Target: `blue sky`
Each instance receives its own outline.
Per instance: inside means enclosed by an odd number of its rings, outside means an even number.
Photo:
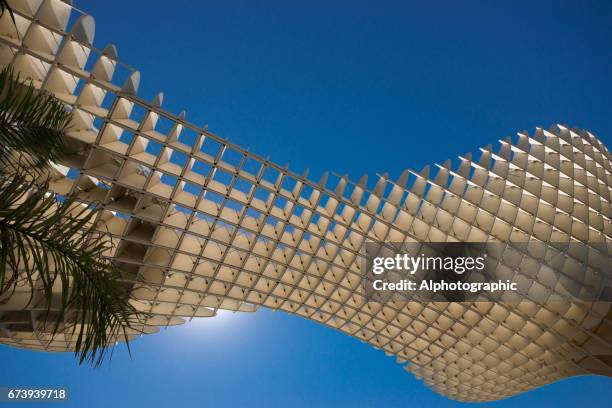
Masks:
[[[75,0],[76,6],[95,16],[97,47],[115,42],[121,60],[142,70],[140,94],[150,100],[158,91],[165,91],[164,107],[173,112],[187,111],[187,119],[254,151],[299,172],[308,167],[315,178],[328,169],[357,178],[366,173],[388,172],[395,177],[408,167],[414,168],[456,157],[519,131],[558,123],[587,128],[611,146],[612,119],[612,4],[608,2],[475,2],[302,1],[266,1],[180,2]],[[0,384],[12,386],[34,385],[67,387],[72,394],[70,406],[108,407],[138,404],[150,406],[379,406],[450,407],[460,405],[433,393],[383,353],[338,332],[296,317],[262,310],[254,314],[229,314],[171,329],[132,342],[132,359],[120,348],[110,363],[97,370],[78,366],[72,356],[15,350],[0,346]],[[490,406],[496,407],[608,405],[611,382],[607,378],[585,377],[563,381]]]

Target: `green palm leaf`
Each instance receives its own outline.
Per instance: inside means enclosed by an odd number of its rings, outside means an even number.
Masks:
[[[5,166],[9,151],[17,151],[27,153],[22,159],[29,158],[33,159],[32,167],[39,167],[50,161],[56,160],[61,156],[64,146],[64,134],[70,121],[71,113],[65,110],[63,103],[47,93],[37,91],[31,84],[21,83],[10,67],[0,70],[0,145],[2,156],[0,164]]]
[[[129,302],[129,291],[121,282],[119,274],[112,262],[103,256],[111,244],[96,229],[94,223],[99,208],[80,206],[73,197],[62,201],[48,192],[46,181],[46,165],[61,158],[64,146],[64,138],[71,116],[62,102],[45,92],[36,90],[29,82],[20,80],[8,66],[0,72],[0,301],[8,298],[18,288],[30,288],[30,303],[26,308],[42,311],[44,323],[33,329],[52,334],[65,333],[75,339],[74,350],[80,361],[99,365],[114,342],[122,338],[128,341],[128,331],[134,332],[130,325],[139,316]],[[6,0],[0,0],[0,15],[9,12],[14,22],[13,13]]]
[[[136,314],[129,302],[127,290],[121,285],[119,274],[108,259],[100,257],[109,247],[109,243],[93,224],[97,210],[77,204],[71,197],[60,204],[53,195],[48,194],[45,186],[40,187],[22,173],[0,178],[0,237],[2,244],[0,251],[0,294],[12,293],[19,284],[25,283],[33,289],[29,307],[50,310],[48,305],[59,303],[58,318],[51,332],[55,335],[64,318],[71,314],[72,335],[76,336],[75,351],[81,362],[87,361],[96,365],[101,363],[110,343],[122,337],[127,341],[127,332]],[[34,304],[34,295],[37,291],[43,295],[44,301]],[[60,293],[54,293],[53,288],[59,280],[62,289]],[[69,326],[62,329],[70,331]]]

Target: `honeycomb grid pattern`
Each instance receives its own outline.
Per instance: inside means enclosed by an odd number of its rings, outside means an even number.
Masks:
[[[482,147],[478,160],[466,153],[455,168],[450,161],[418,172],[407,170],[396,180],[380,174],[369,190],[366,176],[355,184],[345,176],[326,173],[319,182],[310,181],[307,174],[297,174],[186,121],[184,111],[177,116],[162,110],[163,93],[146,103],[137,96],[140,73],[118,61],[117,50],[112,44],[101,50],[93,46],[94,19],[61,0],[14,0],[16,29],[6,12],[0,23],[0,65],[12,65],[21,76],[65,102],[74,111],[64,160],[50,167],[50,190],[59,195],[75,194],[84,203],[98,202],[103,208],[96,221],[117,243],[107,255],[117,264],[131,290],[132,304],[145,315],[142,326],[132,332],[150,332],[197,317],[213,317],[218,309],[249,312],[260,306],[299,315],[345,332],[384,351],[436,391],[451,398],[468,401],[488,401],[507,397],[569,376],[593,373],[608,375],[612,372],[612,323],[609,303],[566,301],[540,304],[526,301],[514,306],[501,302],[423,303],[393,300],[381,304],[362,300],[362,249],[364,242],[572,242],[610,246],[612,231],[610,198],[612,170],[608,149],[591,133],[559,125],[500,141],[498,149]],[[73,341],[68,333],[53,338],[41,329],[36,306],[24,310],[30,290],[23,288],[0,304],[0,342],[13,346],[56,351],[70,350]],[[555,293],[555,288],[534,280],[539,292]],[[588,263],[591,255],[573,260]]]

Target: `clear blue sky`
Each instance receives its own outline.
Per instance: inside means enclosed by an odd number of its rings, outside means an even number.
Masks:
[[[422,2],[324,1],[177,1],[75,0],[76,6],[94,15],[97,24],[96,45],[116,43],[121,60],[142,70],[141,95],[150,99],[159,91],[165,91],[164,107],[176,113],[187,109],[187,119],[263,155],[299,171],[309,166],[314,177],[329,169],[357,178],[364,173],[390,172],[394,177],[407,167],[420,168],[426,164],[443,161],[525,129],[560,123],[587,128],[612,146],[612,2],[508,2],[507,6],[495,2],[449,1]],[[0,346],[0,385],[65,386],[72,392],[71,407],[146,406],[330,406],[449,407],[461,405],[434,394],[383,353],[331,329],[291,316],[262,310],[254,314],[223,314],[220,318],[198,321],[132,342],[133,359],[118,349],[111,364],[97,370],[77,366],[72,356],[19,351]],[[540,407],[610,406],[610,379],[598,377],[582,377],[560,382],[490,406],[495,407]]]

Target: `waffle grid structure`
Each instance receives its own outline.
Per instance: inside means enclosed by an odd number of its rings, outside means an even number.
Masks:
[[[384,304],[362,301],[361,251],[365,240],[384,242],[525,242],[529,241],[599,243],[609,248],[612,236],[610,196],[612,172],[609,150],[591,133],[561,126],[502,140],[496,152],[490,145],[482,149],[478,159],[465,154],[456,168],[446,161],[431,176],[429,166],[419,172],[406,171],[395,181],[384,175],[378,176],[374,188],[368,190],[366,177],[354,184],[344,176],[325,174],[318,183],[289,170],[185,121],[184,112],[177,116],[162,110],[163,93],[148,103],[137,97],[139,73],[118,61],[116,47],[94,48],[94,19],[61,0],[12,0],[17,29],[6,13],[0,22],[0,66],[10,65],[38,88],[51,92],[74,110],[65,160],[50,167],[50,190],[59,195],[76,194],[83,203],[97,202],[104,207],[96,220],[116,244],[109,253],[131,288],[132,304],[145,315],[141,330],[147,333],[197,317],[213,317],[218,309],[249,312],[260,306],[299,315],[337,329],[385,351],[434,390],[455,400],[486,401],[507,397],[569,376],[593,373],[607,375],[612,372],[612,324],[609,303],[564,301],[541,305],[526,301],[512,306],[501,302],[423,303],[391,300]],[[0,342],[18,347],[62,352],[71,348],[70,334],[50,338],[37,319],[40,310],[27,304],[29,289],[23,288],[0,304]],[[552,293],[556,289],[536,282]]]

